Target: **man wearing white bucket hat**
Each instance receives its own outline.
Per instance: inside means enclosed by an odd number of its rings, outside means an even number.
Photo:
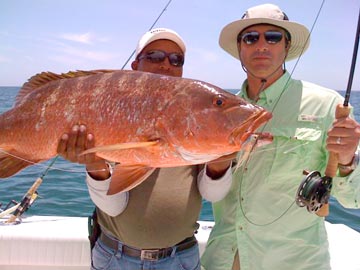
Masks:
[[[299,57],[309,47],[309,32],[305,26],[291,21],[279,7],[271,4],[265,4],[249,8],[242,18],[227,25],[221,30],[219,42],[221,47],[232,56],[239,59],[247,77],[238,95],[251,102],[264,107],[273,113],[273,118],[259,131],[273,134],[273,143],[254,149],[249,158],[233,173],[233,183],[230,191],[224,199],[213,204],[215,223],[202,258],[202,265],[207,270],[231,269],[252,270],[286,270],[293,269],[320,270],[331,269],[324,218],[309,212],[295,204],[295,195],[304,176],[303,170],[324,172],[326,167],[330,151],[337,154],[339,164],[337,174],[333,179],[332,193],[344,207],[358,208],[360,199],[360,170],[357,166],[360,131],[360,125],[351,117],[334,118],[337,105],[343,103],[343,98],[335,91],[307,82],[293,79],[285,68],[285,62]]]

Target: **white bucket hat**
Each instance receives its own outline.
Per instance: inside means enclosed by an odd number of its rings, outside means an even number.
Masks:
[[[225,26],[220,33],[219,41],[220,47],[237,59],[239,59],[239,54],[237,46],[237,35],[250,26],[258,24],[271,24],[282,28],[288,31],[291,36],[291,43],[286,60],[287,61],[297,58],[308,48],[310,41],[310,34],[308,29],[304,25],[289,21],[286,15],[278,6],[271,4],[263,4],[248,9],[241,19],[233,22]]]
[[[184,54],[186,50],[186,48],[185,44],[181,36],[174,31],[166,28],[155,28],[145,33],[140,39],[137,46],[136,51],[136,58],[146,46],[152,42],[156,40],[165,39],[170,40],[174,42],[180,47]]]

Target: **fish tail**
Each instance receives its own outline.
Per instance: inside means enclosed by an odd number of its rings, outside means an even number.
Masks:
[[[6,178],[11,176],[15,174],[26,167],[30,165],[31,164],[27,161],[22,159],[20,159],[16,156],[21,156],[8,149],[1,148],[0,157],[0,178]]]

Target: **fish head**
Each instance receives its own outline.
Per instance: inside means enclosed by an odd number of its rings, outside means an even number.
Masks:
[[[194,81],[180,90],[172,100],[172,103],[167,106],[165,115],[169,116],[162,124],[166,130],[166,139],[171,145],[175,147],[180,154],[185,159],[192,160],[196,163],[205,162],[233,152],[239,151],[246,140],[262,125],[271,119],[272,115],[262,107],[251,104],[240,97],[207,83],[199,81]]]

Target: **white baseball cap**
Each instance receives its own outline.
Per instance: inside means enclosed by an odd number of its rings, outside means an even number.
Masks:
[[[139,41],[136,49],[136,53],[135,57],[137,57],[146,46],[152,42],[156,40],[165,39],[170,40],[174,42],[180,47],[184,54],[186,50],[186,48],[185,44],[181,36],[174,31],[166,28],[156,28],[147,32],[141,37]]]

